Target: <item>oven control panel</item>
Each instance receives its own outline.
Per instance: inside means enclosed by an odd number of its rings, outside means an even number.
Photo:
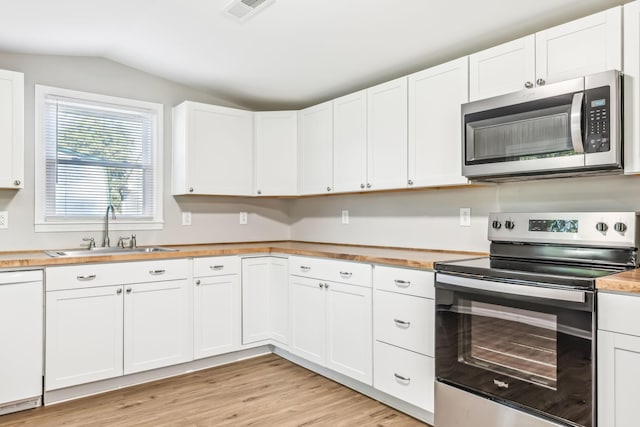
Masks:
[[[564,212],[560,213],[490,213],[489,218],[488,237],[490,241],[528,242],[566,244],[580,244],[592,246],[639,247],[640,243],[640,230],[638,226],[638,218],[640,213],[632,212]]]

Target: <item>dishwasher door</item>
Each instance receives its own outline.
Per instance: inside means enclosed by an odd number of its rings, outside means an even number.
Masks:
[[[42,271],[0,272],[0,415],[41,405],[43,366],[43,293]]]

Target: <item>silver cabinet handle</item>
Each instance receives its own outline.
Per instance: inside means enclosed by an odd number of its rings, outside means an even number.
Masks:
[[[300,266],[300,270],[304,272],[306,272],[310,271],[311,267],[307,266]]]
[[[349,272],[340,271],[339,273],[341,277],[345,278],[349,278],[353,275],[351,274],[353,273]]]
[[[118,295],[122,293],[122,288],[118,288],[120,289],[117,289],[116,293],[118,294]]]
[[[20,179],[16,179],[15,181],[14,179],[14,184],[15,186],[19,186],[21,184],[21,180]]]
[[[327,289],[329,288],[329,284],[328,283],[324,283],[324,288]]]
[[[397,279],[393,282],[399,287],[406,288],[410,286],[411,283],[412,282],[403,280]]]
[[[149,273],[151,275],[161,275],[165,273],[167,271],[163,269],[158,269],[160,270],[150,270]]]
[[[364,183],[361,183],[360,186],[361,189],[364,189],[365,187]]]
[[[257,190],[257,194],[260,195],[262,194],[261,190]]]
[[[327,188],[327,192],[330,192],[331,191],[331,187],[328,186]]]
[[[409,383],[411,379],[409,378],[411,377],[405,377],[397,373],[394,373],[394,377],[399,380],[402,381]]]
[[[409,179],[408,181],[408,185],[411,186],[414,184],[413,180]]]
[[[538,78],[536,82],[536,84],[540,86],[545,85],[546,81],[544,79],[540,78]]]
[[[371,188],[373,186],[369,183],[367,183],[366,186],[367,188]]]
[[[215,270],[220,270],[224,269],[224,265],[212,265],[211,264],[210,269]]]
[[[85,275],[83,276],[77,276],[77,280],[80,281],[90,281],[96,279],[96,275]]]
[[[127,288],[126,291],[126,293],[130,294],[132,292],[132,288]]]
[[[393,320],[397,326],[405,328],[407,328],[409,327],[411,323],[410,322],[397,319],[394,318]]]
[[[195,284],[197,285],[195,286],[199,286],[201,283],[201,281],[200,280],[196,280]]]
[[[532,82],[528,81],[526,83],[525,81],[524,87],[528,89],[533,88],[533,86],[534,86]]]
[[[323,288],[323,283],[320,283],[318,284],[319,288]]]
[[[189,190],[190,193],[193,193],[194,192],[194,188],[192,187],[190,187]]]

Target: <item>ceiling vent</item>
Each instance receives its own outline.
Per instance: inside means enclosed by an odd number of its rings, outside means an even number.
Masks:
[[[225,13],[240,21],[245,21],[275,1],[276,0],[232,0],[224,9]]]

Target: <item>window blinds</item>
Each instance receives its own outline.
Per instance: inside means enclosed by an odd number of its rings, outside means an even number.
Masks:
[[[53,95],[46,95],[44,109],[44,138],[46,146],[45,162],[46,172],[45,221],[56,221],[103,218],[108,205],[113,205],[117,216],[131,220],[148,220],[153,218],[156,204],[154,162],[154,129],[155,113],[149,110],[62,97]]]

